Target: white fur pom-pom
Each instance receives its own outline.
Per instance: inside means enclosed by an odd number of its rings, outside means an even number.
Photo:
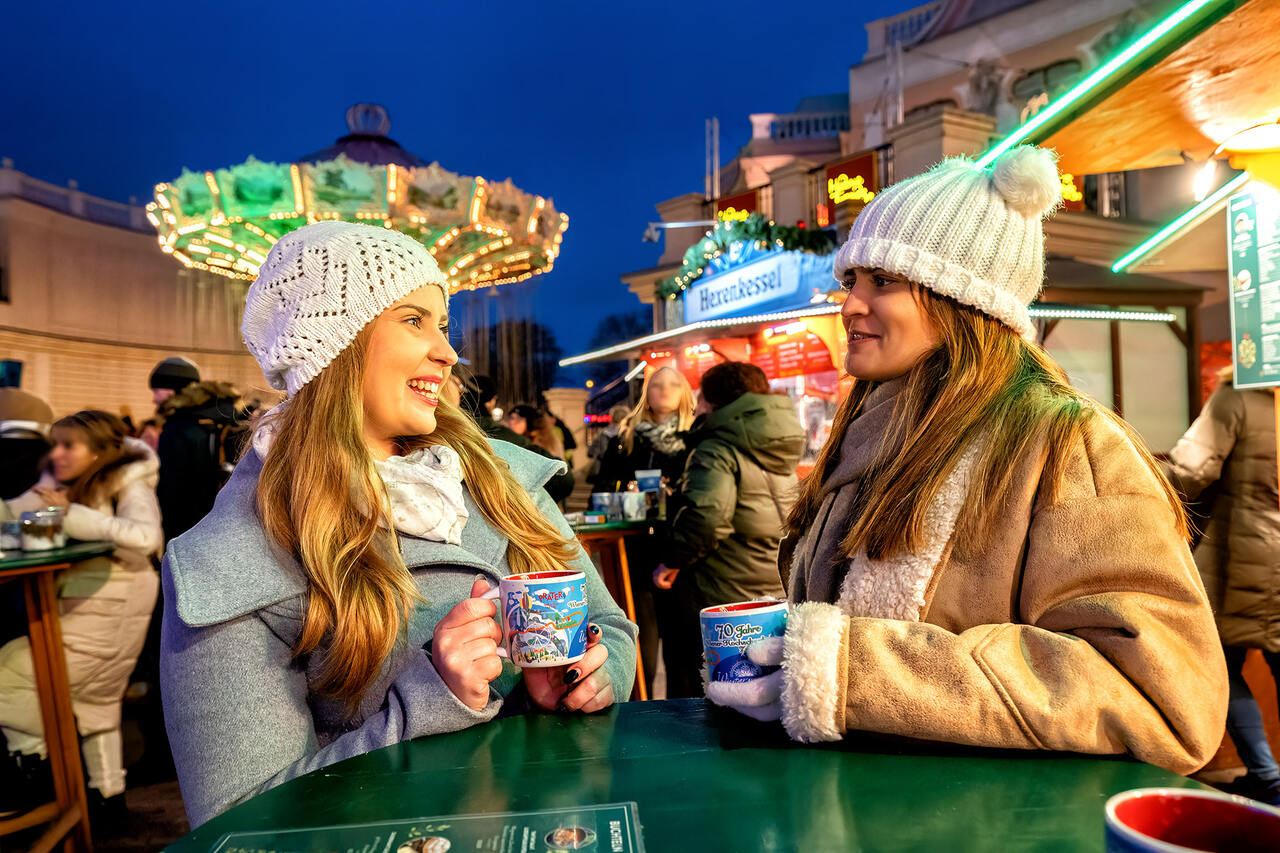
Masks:
[[[1053,151],[1028,145],[1013,147],[994,160],[992,177],[996,188],[1010,207],[1027,217],[1041,217],[1055,209],[1061,201],[1061,184],[1056,165],[1057,155]]]

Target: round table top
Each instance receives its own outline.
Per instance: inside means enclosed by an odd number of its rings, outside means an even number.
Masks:
[[[876,851],[1001,849],[1006,850],[1102,851],[1103,805],[1110,795],[1136,787],[1201,787],[1182,776],[1132,760],[1025,751],[984,750],[853,735],[836,744],[809,746],[791,742],[778,724],[762,724],[698,700],[627,703],[593,716],[537,714],[509,717],[459,732],[409,741],[337,763],[269,790],[208,822],[168,848],[175,851],[209,851],[226,832],[323,826],[460,814],[516,812],[634,801],[646,849],[653,851],[859,850]]]
[[[116,547],[112,543],[99,541],[76,541],[63,548],[28,551],[10,550],[0,551],[0,571],[44,566],[75,562],[112,553]]]
[[[625,520],[600,523],[571,525],[576,535],[613,532],[646,531],[655,524],[655,520]]]

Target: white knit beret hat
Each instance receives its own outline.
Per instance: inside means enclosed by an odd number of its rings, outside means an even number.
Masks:
[[[1008,325],[1027,340],[1035,340],[1035,329],[1027,309],[1042,289],[1044,276],[1043,217],[1053,211],[1062,199],[1055,152],[1031,146],[1017,146],[1000,155],[990,167],[978,168],[968,158],[947,159],[923,174],[901,181],[883,191],[858,215],[834,262],[834,275],[840,281],[851,268],[883,269],[983,312]]]
[[[302,227],[281,237],[271,249],[247,295],[241,331],[245,343],[273,388],[286,390],[290,397],[316,376],[345,349],[368,323],[402,297],[427,284],[440,286],[448,306],[448,283],[430,252],[410,236],[381,227],[337,221],[325,221]]]

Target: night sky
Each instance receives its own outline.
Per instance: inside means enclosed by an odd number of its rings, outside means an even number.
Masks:
[[[0,78],[0,153],[30,176],[60,185],[74,178],[85,192],[117,200],[150,200],[154,183],[178,177],[183,167],[204,171],[256,157],[285,162],[322,148],[347,132],[343,113],[353,102],[381,102],[392,115],[391,137],[411,151],[450,170],[500,181],[509,175],[520,188],[552,198],[571,220],[555,270],[523,285],[519,301],[554,330],[567,355],[584,350],[601,315],[642,308],[617,275],[656,264],[662,247],[640,241],[657,201],[702,188],[704,118],[720,116],[724,162],[750,138],[749,112],[790,112],[802,96],[846,91],[848,69],[865,51],[864,21],[901,12],[918,2],[783,3],[776,0],[738,0],[720,3],[662,2],[314,3],[92,3],[11,3],[4,14],[5,72]]]

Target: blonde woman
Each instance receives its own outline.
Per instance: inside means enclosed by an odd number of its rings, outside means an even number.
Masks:
[[[88,778],[89,798],[97,822],[120,823],[125,817],[125,775],[121,729],[121,701],[146,636],[159,584],[151,559],[163,549],[161,515],[156,496],[159,464],[155,452],[130,436],[122,419],[105,411],[85,410],[53,422],[47,471],[32,489],[7,504],[13,515],[54,505],[66,510],[64,529],[68,536],[84,540],[105,540],[116,546],[112,556],[79,563],[57,577],[61,629],[72,701]],[[0,648],[0,731],[22,766],[45,762],[47,753],[28,637],[20,637]],[[33,787],[14,792],[44,802],[50,792]],[[47,766],[34,775],[47,777]]]
[[[594,482],[596,491],[624,491],[630,482],[636,479],[636,470],[660,469],[672,484],[681,476],[688,453],[685,447],[683,435],[693,423],[695,403],[691,386],[682,374],[670,367],[662,367],[648,375],[644,380],[639,401],[622,421],[616,438],[605,451],[601,461],[601,470]]]
[[[983,170],[959,158],[884,191],[858,217],[834,265],[846,296],[841,315],[848,337],[847,371],[857,379],[788,520],[780,565],[793,607],[784,640],[751,648],[756,663],[783,668],[743,685],[712,683],[708,696],[759,718],[780,718],[794,740],[835,741],[852,729],[981,746],[1131,755],[1178,772],[1191,773],[1212,757],[1222,737],[1227,699],[1226,671],[1206,596],[1187,545],[1187,523],[1179,501],[1139,438],[1119,417],[1078,392],[1038,345],[1027,308],[1043,281],[1043,216],[1059,203],[1059,181],[1051,152],[1022,146]]]
[[[248,294],[242,333],[270,382],[289,396],[257,424],[248,450],[207,518],[170,544],[163,573],[165,609],[161,669],[166,721],[185,802],[193,826],[266,788],[347,757],[410,738],[461,729],[492,719],[500,708],[591,712],[629,693],[634,669],[635,627],[624,618],[542,486],[563,465],[501,441],[490,442],[461,411],[438,395],[458,357],[448,343],[447,283],[428,251],[406,235],[364,225],[328,221],[299,229],[277,241]],[[587,657],[571,666],[520,672],[498,658],[494,602],[480,597],[508,573],[564,569],[585,571],[591,609]]]
[[[670,495],[683,474],[689,451],[685,444],[685,434],[693,424],[695,402],[690,384],[680,372],[663,366],[646,376],[638,402],[622,421],[617,434],[605,451],[593,480],[593,492],[625,491],[641,470],[660,470]],[[637,623],[640,631],[640,648],[645,667],[647,687],[651,692],[661,629],[675,615],[669,593],[655,591],[652,574],[661,562],[655,537],[629,536],[625,541]]]

